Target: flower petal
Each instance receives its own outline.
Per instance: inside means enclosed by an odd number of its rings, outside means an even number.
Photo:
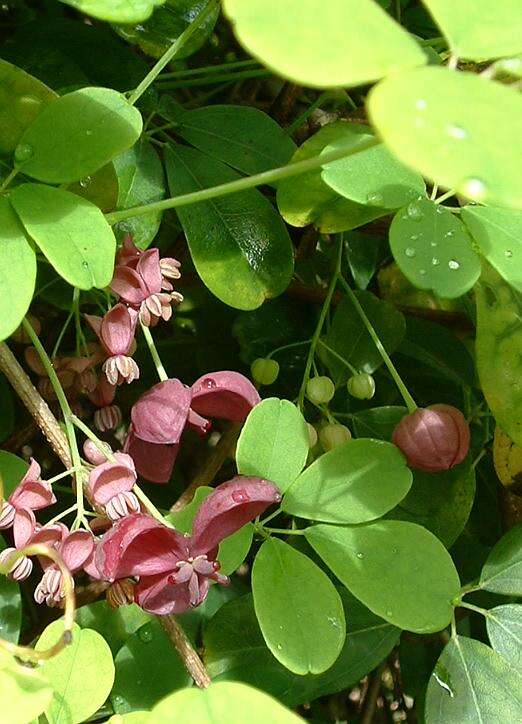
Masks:
[[[129,267],[117,266],[114,271],[114,275],[110,285],[111,290],[117,294],[124,301],[130,304],[139,305],[149,294],[147,289],[139,274]]]
[[[106,505],[116,494],[124,492],[130,492],[136,482],[137,476],[133,460],[131,456],[124,453],[115,453],[114,457],[117,462],[112,462],[108,461],[98,465],[92,470],[89,476],[89,485],[94,501],[101,506]]]
[[[132,408],[131,415],[134,434],[142,440],[156,444],[165,444],[178,443],[187,421],[191,399],[191,391],[177,379],[169,379],[154,386],[139,399]]]
[[[218,486],[202,503],[193,521],[193,532],[190,543],[191,556],[195,556],[209,553],[225,538],[229,536],[260,514],[269,506],[281,501],[281,494],[275,485],[261,478],[237,476],[231,480]]]
[[[148,290],[149,294],[155,294],[161,292],[162,277],[159,256],[159,250],[156,248],[151,248],[144,252],[140,257],[136,267],[136,271],[141,277]]]
[[[131,315],[127,307],[120,303],[110,309],[105,315],[101,323],[101,340],[110,355],[126,355],[130,349],[134,336],[137,317]]]
[[[13,535],[16,548],[19,549],[24,548],[29,542],[35,531],[36,525],[36,520],[33,512],[29,509],[22,509],[16,511],[13,524]]]
[[[134,593],[135,602],[144,610],[150,613],[158,615],[179,614],[187,611],[190,607],[190,597],[187,583],[177,584],[169,583],[169,577],[163,574],[156,576],[150,576],[142,577],[139,583],[135,586]]]
[[[94,539],[91,532],[83,530],[76,530],[66,536],[58,546],[58,551],[68,569],[73,573],[81,569],[92,555],[94,550]]]
[[[170,479],[179,448],[179,444],[158,445],[141,440],[133,434],[132,425],[125,440],[123,449],[133,458],[137,472],[142,477],[148,481],[161,484],[168,483]]]
[[[31,458],[30,467],[20,483],[9,498],[9,502],[17,509],[25,509],[38,510],[55,503],[56,499],[48,482],[40,480],[41,469],[39,465],[35,460]]]
[[[251,382],[242,374],[231,371],[221,371],[205,375],[198,379],[192,386],[192,401],[191,406],[195,412],[206,417],[215,417],[237,422],[244,421],[252,408],[259,403],[260,399],[258,392]]]

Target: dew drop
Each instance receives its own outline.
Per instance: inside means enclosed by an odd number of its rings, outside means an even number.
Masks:
[[[446,232],[445,236],[449,238],[449,237],[453,237],[455,234],[455,230],[448,230],[450,231]]]
[[[431,241],[430,244],[430,246],[434,248],[437,247],[437,242],[435,241]]]
[[[460,263],[457,261],[453,259],[448,262],[448,267],[452,270],[458,270],[460,267]]]
[[[250,497],[245,492],[239,491],[234,491],[231,496],[235,503],[242,503],[246,502],[250,500]]]
[[[512,250],[505,250],[504,254],[506,258],[512,258],[513,254]]]
[[[399,548],[394,547],[392,550],[393,554],[397,554],[399,552],[398,549]]]
[[[386,612],[386,616],[391,617],[393,614],[392,610],[387,610]]]
[[[126,700],[120,695],[116,695],[112,697],[111,697],[114,707],[117,708],[123,707],[126,703]]]
[[[87,261],[83,261],[82,263],[82,267],[86,269],[90,268],[89,267],[89,265]]]
[[[152,641],[154,636],[153,633],[148,626],[142,628],[138,631],[138,635],[141,641],[145,642],[143,643],[148,643]]]
[[[86,188],[87,187],[91,184],[92,180],[93,179],[89,176],[86,177],[82,179],[81,179],[79,183],[82,188]]]
[[[414,234],[410,236],[410,240],[413,241],[414,241],[418,240],[419,236],[418,234]]]
[[[425,276],[427,273],[428,272],[424,269],[420,269],[419,272],[419,273],[421,276]]]
[[[440,264],[440,260],[438,258],[434,257],[433,257],[431,261],[431,262],[433,266],[438,266]]]
[[[28,161],[34,155],[34,150],[32,146],[28,144],[19,144],[16,148],[14,153],[14,157],[16,162],[21,163]]]
[[[217,387],[217,384],[214,379],[213,379],[209,377],[202,380],[201,385],[201,386],[206,388],[209,389],[213,389]]]
[[[405,254],[408,258],[412,258],[415,257],[416,254],[415,249],[414,249],[411,247],[407,247],[405,250]]]
[[[366,200],[368,205],[373,206],[380,206],[384,203],[384,199],[381,193],[377,192],[373,192],[368,194]]]
[[[442,214],[446,211],[445,210],[442,205],[437,205],[436,208],[436,213],[438,214]]]
[[[38,97],[30,95],[23,95],[18,98],[18,103],[24,108],[31,109],[35,109],[41,105],[42,101]]]
[[[365,555],[361,552],[357,552],[356,555],[357,558],[362,559],[364,556]]]
[[[281,644],[277,644],[277,648],[278,650],[282,650],[282,646]]]
[[[407,213],[410,220],[417,221],[421,221],[424,215],[421,207],[415,202],[413,202],[408,205],[407,209]]]
[[[424,99],[418,99],[415,103],[415,107],[416,109],[421,111],[426,110],[427,106],[427,101]]]
[[[466,196],[472,199],[480,201],[484,199],[486,195],[487,191],[485,183],[481,180],[477,178],[469,178],[464,181],[460,186],[460,191]]]
[[[86,136],[91,136],[93,134],[93,130],[89,129],[85,131]]]
[[[449,124],[446,126],[446,130],[449,136],[458,140],[462,140],[468,138],[468,133],[466,129],[456,124]]]

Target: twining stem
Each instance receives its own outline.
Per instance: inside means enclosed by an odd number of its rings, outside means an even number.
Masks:
[[[207,4],[198,14],[191,23],[181,34],[176,40],[157,62],[145,77],[129,96],[128,100],[130,104],[134,104],[154,81],[164,68],[177,54],[185,45],[207,18],[218,6],[218,0],[210,0]]]
[[[16,176],[20,170],[19,168],[13,168],[10,172],[6,177],[0,186],[0,193],[5,190]]]
[[[340,273],[343,244],[343,235],[339,235],[337,254],[334,270],[320,314],[318,322],[312,338],[308,354],[302,381],[298,396],[298,407],[302,410],[304,404],[304,400],[307,383],[308,383],[317,345],[322,331]]]
[[[257,66],[259,66],[259,62],[253,59],[246,59],[248,60],[236,61],[227,63],[205,66],[201,67],[170,72],[162,73],[159,80],[168,79],[174,79],[183,78],[195,75],[215,73],[220,72],[223,70],[233,70],[241,68],[247,68]]]
[[[23,326],[33,344],[48,375],[50,381],[59,403],[62,412],[73,465],[76,470],[75,476],[76,486],[77,517],[73,529],[81,524],[88,528],[88,522],[84,514],[83,483],[82,476],[83,470],[75,433],[74,426],[71,420],[71,410],[68,401],[54,369],[53,365],[33,328],[26,317],[23,321]]]
[[[342,275],[339,275],[339,280],[351,301],[379,352],[383,360],[398,388],[410,413],[414,412],[418,407],[401,378],[373,326],[367,316],[353,291]]]
[[[270,184],[320,168],[324,165],[366,150],[381,142],[376,138],[370,138],[353,149],[340,148],[302,161],[292,162],[287,165],[205,189],[180,195],[169,199],[116,211],[105,215],[106,220],[111,225],[126,219],[150,213],[184,206],[242,191],[260,185]]]
[[[161,381],[165,381],[169,379],[168,375],[163,365],[157,349],[154,342],[150,329],[146,325],[141,324],[142,331],[150,352],[156,368],[159,377]]]

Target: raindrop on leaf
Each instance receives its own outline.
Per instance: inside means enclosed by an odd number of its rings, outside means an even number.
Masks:
[[[28,161],[34,155],[34,150],[32,146],[28,144],[19,144],[16,148],[14,153],[14,157],[16,162],[21,163]]]
[[[458,261],[451,259],[448,263],[448,267],[452,270],[457,270],[460,268],[460,264]]]
[[[414,249],[411,247],[407,247],[405,250],[405,255],[409,258],[413,258],[416,254],[415,249]]]

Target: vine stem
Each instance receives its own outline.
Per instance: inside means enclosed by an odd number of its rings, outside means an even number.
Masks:
[[[383,360],[398,388],[410,413],[414,412],[418,407],[401,378],[375,330],[363,309],[359,301],[351,288],[342,275],[340,275],[339,280],[354,306],[369,334],[377,348]]]
[[[133,91],[129,95],[128,102],[133,106],[136,102],[154,81],[164,68],[176,55],[185,45],[207,18],[218,6],[218,0],[210,0],[207,4],[198,14],[191,23],[181,34],[176,40],[157,62],[145,77]]]
[[[295,162],[263,172],[212,187],[156,202],[113,212],[105,215],[106,220],[112,225],[120,221],[153,212],[189,205],[245,190],[260,185],[270,184],[320,168],[327,164],[366,150],[380,143],[379,139],[372,138],[353,149],[347,150],[342,148],[301,161]]]
[[[142,331],[150,352],[157,371],[159,377],[161,381],[165,381],[169,379],[168,375],[163,365],[150,330],[147,326],[141,324]]]
[[[210,686],[211,680],[206,668],[204,664],[190,642],[184,630],[174,615],[170,615],[160,616],[160,621],[169,638],[180,655],[189,673],[199,688],[206,688]]]
[[[464,608],[480,614],[486,617],[490,614],[488,610],[474,605],[466,602],[461,602],[457,605],[461,608]]]
[[[298,405],[301,410],[303,409],[306,386],[309,380],[311,370],[316,348],[319,341],[320,336],[331,302],[340,273],[343,244],[343,237],[341,233],[339,237],[336,261],[335,266],[325,299],[322,307],[317,325],[312,338],[308,354],[302,381],[298,396]]]

